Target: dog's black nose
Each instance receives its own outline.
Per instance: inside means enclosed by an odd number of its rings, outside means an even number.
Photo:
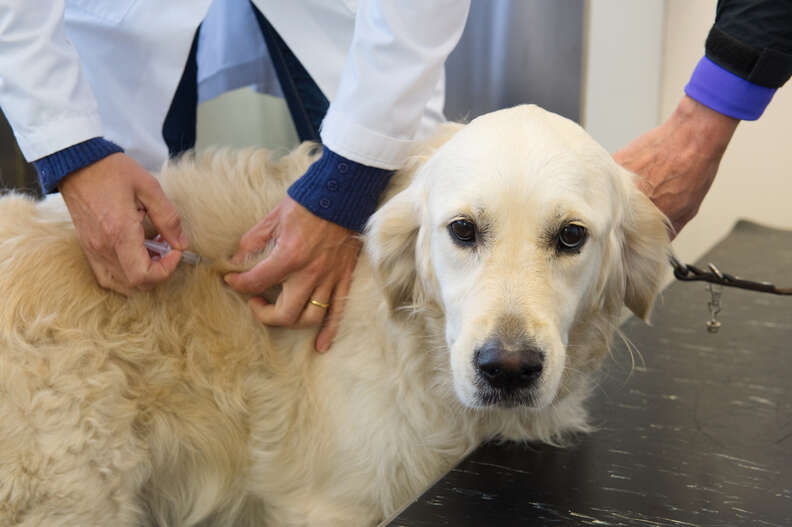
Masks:
[[[516,391],[520,389],[529,387],[536,382],[543,370],[544,353],[537,348],[532,342],[526,341],[512,349],[506,348],[499,339],[491,339],[475,352],[474,364],[483,380],[493,388],[508,391]]]

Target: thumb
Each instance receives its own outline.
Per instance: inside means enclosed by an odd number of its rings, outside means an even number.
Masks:
[[[274,238],[276,230],[275,216],[268,215],[243,235],[240,239],[238,250],[232,258],[232,263],[239,265],[243,264],[249,255],[258,253],[266,248],[269,243],[271,243]]]
[[[166,196],[156,179],[152,177],[150,181],[139,190],[138,197],[152,223],[165,240],[175,249],[182,251],[189,247],[189,241],[183,231],[180,218],[175,208]]]

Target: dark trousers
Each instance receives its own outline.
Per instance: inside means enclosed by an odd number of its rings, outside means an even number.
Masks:
[[[329,102],[311,77],[274,28],[254,5],[253,7],[266,44],[282,91],[300,140],[320,141],[319,128],[329,106]],[[176,156],[194,147],[196,140],[197,108],[198,96],[196,59],[200,26],[195,35],[185,67],[184,71],[165,119],[162,132],[171,157]]]

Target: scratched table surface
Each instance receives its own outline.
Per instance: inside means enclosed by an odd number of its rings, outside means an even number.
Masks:
[[[693,526],[792,526],[792,298],[730,289],[723,290],[720,333],[710,335],[706,330],[708,295],[702,283],[674,283],[667,288],[655,309],[652,328],[632,317],[621,328],[644,357],[633,369],[625,345],[617,345],[589,405],[597,431],[577,438],[571,447],[560,449],[544,445],[488,444],[479,448],[387,525],[396,526],[633,526],[668,527]],[[715,262],[721,270],[745,278],[771,281],[782,288],[792,286],[792,232],[771,229],[740,221],[732,232],[697,263]]]

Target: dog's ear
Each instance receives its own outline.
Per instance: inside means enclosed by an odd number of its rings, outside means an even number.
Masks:
[[[389,306],[393,310],[414,304],[418,298],[422,296],[416,253],[419,237],[422,200],[414,183],[389,200],[373,215],[368,224],[366,241],[365,245],[376,275],[384,289]]]
[[[365,247],[374,268],[375,274],[382,285],[390,308],[395,311],[403,307],[424,305],[427,299],[427,292],[436,290],[436,282],[431,272],[429,235],[421,226],[425,213],[425,178],[420,174],[431,156],[464,126],[458,123],[446,123],[438,127],[433,137],[417,143],[405,166],[394,175],[394,180],[399,179],[404,182],[409,182],[406,188],[387,201],[371,218],[367,226]],[[395,188],[401,187],[396,183]]]
[[[644,194],[635,186],[630,176],[628,195],[628,206],[624,217],[622,255],[622,264],[626,279],[624,301],[625,305],[637,316],[647,322],[655,299],[660,290],[665,269],[668,264],[669,248],[669,224],[666,218]]]

